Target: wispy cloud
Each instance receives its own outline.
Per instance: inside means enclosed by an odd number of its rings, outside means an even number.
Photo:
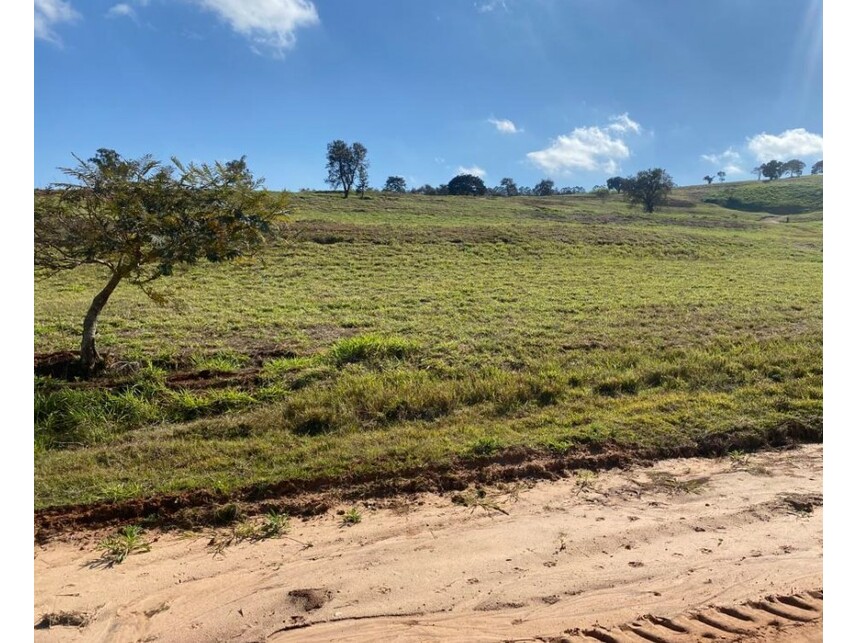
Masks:
[[[811,157],[820,156],[823,151],[823,140],[822,136],[809,132],[804,127],[785,131],[778,135],[762,133],[748,139],[747,147],[755,156],[758,161],[778,160],[785,161],[798,157]]]
[[[486,1],[473,3],[479,13],[487,13],[495,11],[496,9],[508,10],[505,0],[488,0]]]
[[[630,157],[630,150],[623,136],[628,133],[639,134],[643,128],[625,114],[609,118],[611,123],[605,127],[593,126],[576,128],[568,134],[561,135],[551,141],[550,145],[544,149],[528,153],[527,158],[535,165],[550,175],[568,174],[575,170],[615,173],[619,171],[619,162]]]
[[[523,131],[522,129],[517,127],[510,119],[497,119],[492,117],[488,119],[489,123],[495,126],[498,131],[505,134],[515,134]]]
[[[34,12],[34,37],[60,46],[62,42],[55,30],[55,26],[65,23],[72,23],[80,18],[80,14],[65,0],[35,0]]]
[[[632,132],[638,135],[641,131],[641,127],[640,124],[630,119],[628,113],[626,112],[620,115],[610,117],[611,124],[606,129],[620,133]]]
[[[485,170],[478,166],[475,165],[470,167],[459,166],[457,170],[458,174],[469,174],[480,178],[484,178],[486,174]]]
[[[728,174],[741,174],[746,173],[742,166],[743,159],[740,153],[731,147],[719,154],[705,154],[701,155],[701,159],[709,163]]]
[[[287,49],[293,48],[296,42],[295,32],[300,28],[316,25],[320,22],[315,6],[308,0],[190,0],[201,7],[213,12],[229,24],[232,29],[249,39],[253,44],[253,49],[258,53],[268,53],[276,57],[282,57]]]
[[[108,11],[106,15],[111,18],[122,17],[128,17],[136,20],[136,13],[133,7],[127,3],[120,3],[111,7]]]

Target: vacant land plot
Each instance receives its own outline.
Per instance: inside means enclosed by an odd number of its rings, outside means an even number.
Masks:
[[[334,484],[418,479],[423,473],[473,468],[510,458],[559,458],[600,451],[657,454],[724,451],[790,439],[822,440],[822,224],[820,219],[771,225],[764,214],[738,212],[703,202],[690,190],[658,214],[644,215],[614,197],[603,203],[589,196],[506,199],[372,195],[364,200],[327,194],[297,193],[289,238],[270,246],[252,263],[198,267],[160,282],[174,303],[161,308],[132,287],[119,287],[101,317],[99,345],[110,353],[110,371],[88,383],[38,375],[35,402],[35,489],[37,509],[195,492],[208,502],[274,495],[277,490],[311,490]],[[80,270],[37,283],[35,298],[35,350],[38,355],[76,349],[82,315],[104,278],[97,271]]]

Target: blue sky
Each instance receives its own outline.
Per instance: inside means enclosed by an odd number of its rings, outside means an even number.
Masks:
[[[607,178],[657,166],[666,168],[680,185],[700,183],[703,175],[725,170],[729,180],[751,178],[750,170],[764,160],[800,158],[809,165],[822,158],[822,77],[821,2],[813,0],[720,0],[710,3],[675,0],[438,0],[430,2],[307,0],[36,0],[34,56],[34,174],[37,187],[63,179],[56,167],[73,165],[72,153],[86,158],[103,146],[125,155],[200,161],[227,160],[246,154],[250,168],[273,189],[324,188],[326,143],[336,138],[362,142],[369,150],[371,185],[381,187],[389,174],[405,176],[409,186],[444,183],[464,169],[483,175],[489,187],[508,176],[525,186],[550,177],[559,185],[591,187]]]

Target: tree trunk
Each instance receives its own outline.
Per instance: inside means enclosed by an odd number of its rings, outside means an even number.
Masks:
[[[111,294],[124,276],[124,272],[116,271],[112,275],[105,287],[95,296],[84,319],[83,328],[83,334],[80,353],[81,367],[86,375],[92,374],[100,364],[101,358],[96,349],[97,318],[106,304]]]

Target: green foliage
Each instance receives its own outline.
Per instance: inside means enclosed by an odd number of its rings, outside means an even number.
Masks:
[[[398,176],[389,176],[383,189],[386,192],[405,193],[407,188],[405,178]]]
[[[609,190],[614,190],[618,193],[622,192],[625,186],[626,179],[622,177],[616,176],[608,179],[606,183],[606,188]]]
[[[328,175],[326,182],[334,189],[341,188],[346,199],[356,179],[360,182],[362,193],[368,186],[368,170],[367,150],[361,143],[357,142],[350,146],[341,140],[337,139],[328,144],[327,151],[327,165]]]
[[[788,173],[790,177],[799,177],[801,176],[806,165],[804,162],[798,159],[792,159],[782,164],[782,168],[781,169],[783,174]]]
[[[481,196],[486,194],[487,189],[480,177],[468,174],[460,174],[452,179],[447,186],[448,194],[453,195]]]
[[[274,538],[286,534],[290,529],[289,519],[287,515],[279,513],[275,510],[271,510],[265,515],[262,523],[258,529],[259,536],[262,538]]]
[[[780,178],[783,174],[785,170],[785,165],[783,162],[776,160],[770,160],[770,161],[759,166],[760,168],[761,174],[770,180],[775,180]]]
[[[127,160],[113,150],[101,149],[88,161],[79,160],[77,167],[61,169],[73,182],[54,184],[52,197],[35,200],[35,263],[37,268],[52,272],[90,264],[103,266],[132,283],[143,286],[162,276],[172,274],[177,265],[195,263],[201,259],[215,262],[233,259],[248,253],[261,244],[285,211],[287,202],[285,195],[274,195],[261,190],[262,182],[254,178],[243,159],[211,165],[184,164],[173,158],[173,169],[148,156]]]
[[[343,514],[342,521],[343,526],[352,526],[357,524],[362,521],[362,514],[356,507],[352,507],[352,508]]]
[[[556,193],[554,181],[548,179],[544,179],[533,187],[533,194],[536,196],[550,196]]]
[[[211,165],[184,164],[173,158],[174,167],[168,167],[148,156],[127,160],[111,149],[99,149],[94,157],[86,161],[79,159],[77,167],[61,169],[71,182],[53,185],[48,196],[34,200],[34,261],[37,271],[49,275],[87,265],[99,266],[110,275],[107,283],[92,300],[84,320],[80,359],[85,372],[92,373],[100,359],[95,347],[96,321],[118,284],[123,281],[137,285],[158,304],[166,301],[164,294],[152,290],[151,285],[155,280],[172,274],[177,266],[194,264],[199,261],[222,262],[251,254],[268,238],[274,235],[275,225],[285,213],[287,198],[284,194],[272,195],[261,189],[262,181],[254,178],[243,159]]]
[[[651,169],[638,172],[636,176],[627,178],[624,183],[625,196],[631,205],[642,205],[645,212],[650,213],[654,212],[655,208],[666,203],[668,195],[676,187],[671,177],[663,168],[651,168]]]
[[[144,541],[142,537],[142,530],[136,526],[126,526],[119,529],[118,533],[101,541],[98,546],[98,549],[102,550],[102,561],[109,566],[122,563],[129,555],[136,553],[148,552],[151,548],[150,544]]]

